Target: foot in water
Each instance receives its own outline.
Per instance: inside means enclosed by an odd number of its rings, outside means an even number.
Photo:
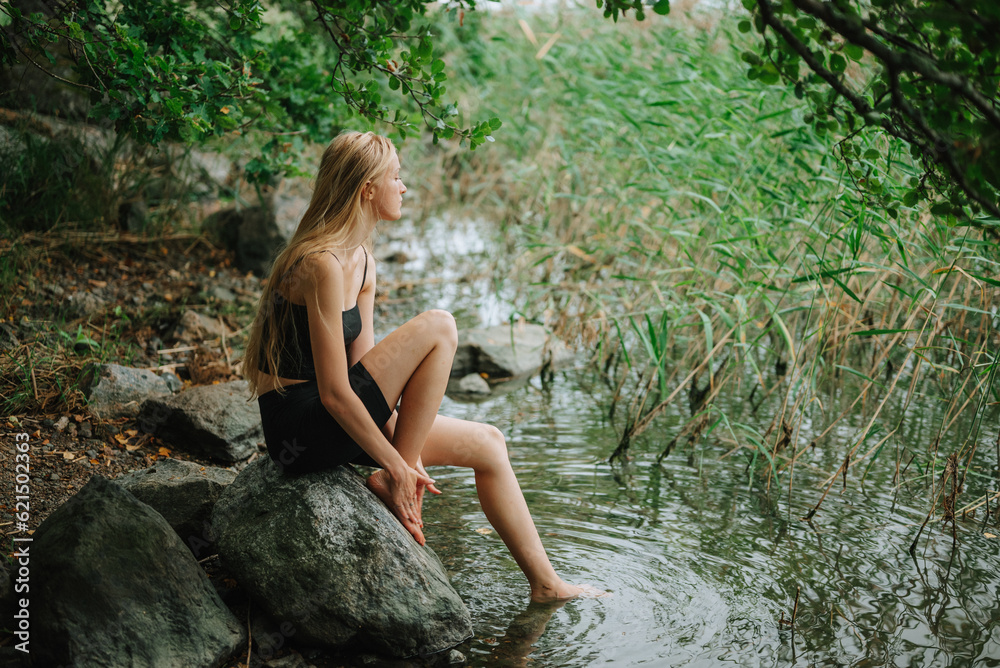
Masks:
[[[387,479],[387,473],[383,470],[379,470],[369,476],[366,482],[367,488],[379,498],[383,503],[399,520],[405,529],[411,533],[419,545],[423,546],[425,543],[425,539],[421,529],[421,525],[404,519],[398,512],[393,503],[392,495],[390,489]]]
[[[537,602],[548,602],[572,599],[575,598],[594,598],[611,596],[611,593],[586,584],[582,585],[572,585],[561,581],[560,583],[554,586],[541,586],[532,588],[531,596],[531,600]]]

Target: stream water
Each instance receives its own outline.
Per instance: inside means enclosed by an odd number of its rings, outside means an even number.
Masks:
[[[749,457],[712,435],[690,445],[683,442],[658,464],[655,457],[677,433],[687,407],[666,415],[634,445],[632,462],[612,467],[606,462],[619,438],[607,415],[613,392],[591,369],[558,371],[549,382],[538,378],[474,404],[445,398],[442,413],[497,425],[507,437],[510,455],[543,541],[556,568],[568,581],[593,583],[613,596],[549,606],[529,605],[526,581],[478,507],[471,471],[456,469],[431,470],[444,494],[425,502],[425,532],[473,615],[475,637],[460,647],[472,665],[585,666],[589,665],[716,666],[820,665],[825,666],[1000,666],[1000,515],[979,513],[957,522],[957,548],[950,526],[932,518],[911,557],[909,548],[931,505],[930,477],[912,467],[895,485],[896,455],[875,458],[862,485],[857,472],[844,489],[838,481],[811,522],[801,520],[816,503],[865,417],[861,411],[797,461],[792,494],[787,471],[771,481],[748,472]],[[403,265],[379,264],[380,282],[416,281],[406,298],[382,315],[380,330],[429,306],[454,310],[464,326],[502,322],[511,310],[484,270],[497,246],[481,237],[483,226],[439,220],[419,230],[396,229],[376,247],[380,256],[403,248],[411,260]],[[888,446],[933,442],[943,411],[930,395],[921,395],[905,432]],[[993,454],[981,453],[958,506],[996,489]],[[826,399],[828,414],[854,395],[841,387]],[[730,397],[723,410],[750,420],[742,398]],[[942,438],[941,452],[968,427],[960,419]],[[996,439],[996,408],[984,422],[984,444]],[[804,444],[813,436],[806,420],[801,438]],[[769,420],[764,406],[755,419]]]

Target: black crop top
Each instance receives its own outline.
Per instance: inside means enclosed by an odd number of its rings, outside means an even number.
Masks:
[[[279,351],[278,368],[276,375],[271,371],[262,349],[258,367],[260,371],[284,378],[296,380],[313,380],[317,378],[311,344],[306,305],[289,302],[291,327],[292,331],[281,337],[281,342],[292,341],[292,346],[282,345]],[[362,330],[362,322],[357,302],[354,307],[342,312],[343,330],[345,347],[349,352],[351,344],[358,338]],[[365,264],[362,282],[362,289],[366,280],[368,257],[365,249]],[[265,327],[270,327],[271,323],[267,320]]]

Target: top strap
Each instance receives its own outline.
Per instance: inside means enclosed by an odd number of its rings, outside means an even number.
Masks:
[[[363,245],[362,246],[365,256],[365,263],[362,284],[361,283],[362,290],[366,280],[367,272],[368,256],[367,251]],[[360,295],[360,289],[359,292]]]
[[[362,282],[361,286],[362,290],[367,276],[368,254],[366,248],[362,245],[365,256],[365,262]],[[321,251],[314,251],[308,254],[323,252],[328,253],[338,261],[343,267],[343,264],[334,252],[328,249],[325,249]],[[298,262],[306,256],[303,255],[296,259],[292,265],[286,272],[286,276]]]

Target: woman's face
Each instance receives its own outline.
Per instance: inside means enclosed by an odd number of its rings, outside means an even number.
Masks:
[[[394,153],[389,168],[384,176],[374,189],[373,198],[376,212],[380,220],[396,221],[401,217],[401,210],[402,196],[407,190],[400,177],[400,166],[398,155]]]

